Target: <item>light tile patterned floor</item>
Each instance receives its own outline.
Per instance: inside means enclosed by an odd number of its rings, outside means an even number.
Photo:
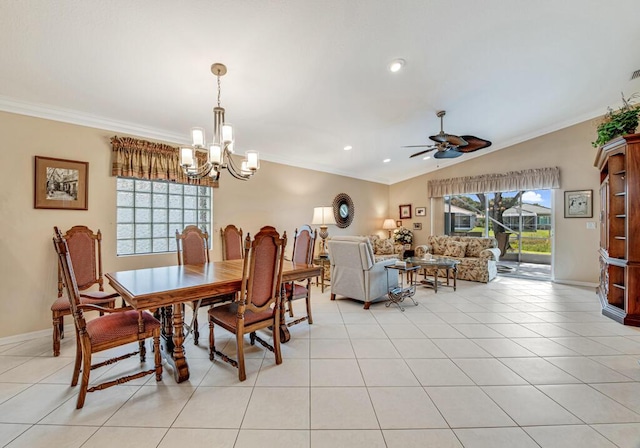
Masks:
[[[209,362],[206,346],[194,347],[190,338],[186,345],[191,374],[189,382],[177,385],[168,368],[159,384],[152,376],[88,395],[84,409],[75,410],[77,388],[69,388],[75,344],[70,331],[62,346],[62,357],[52,358],[50,336],[0,346],[0,445],[11,447],[177,447],[332,447],[468,447],[640,447],[640,331],[603,317],[593,289],[529,280],[501,277],[487,285],[460,281],[457,292],[442,287],[437,294],[422,287],[417,294],[418,307],[405,302],[406,312],[380,302],[365,311],[360,303],[344,299],[329,301],[329,291],[313,290],[314,325],[300,324],[292,328],[292,340],[283,346],[284,364],[276,366],[271,352],[246,344],[248,379],[239,384],[236,370],[223,362]],[[133,359],[91,374],[106,377],[137,366]],[[216,336],[225,353],[235,355],[235,342],[221,330]],[[207,344],[206,313],[202,313],[202,343]],[[304,303],[295,303],[295,309],[303,309]]]

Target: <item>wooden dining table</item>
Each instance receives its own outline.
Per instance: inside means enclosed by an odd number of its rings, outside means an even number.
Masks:
[[[162,347],[166,360],[173,368],[175,380],[179,383],[189,379],[189,371],[183,345],[184,341],[182,303],[198,300],[218,295],[233,293],[241,291],[243,260],[214,261],[201,265],[179,265],[122,271],[105,274],[110,284],[130,306],[138,310],[164,310],[163,335]],[[321,274],[322,267],[311,264],[294,263],[290,261],[283,261],[283,283],[316,277]],[[280,311],[281,315],[280,336],[282,342],[286,342],[291,338],[284,320],[284,310],[281,299]]]

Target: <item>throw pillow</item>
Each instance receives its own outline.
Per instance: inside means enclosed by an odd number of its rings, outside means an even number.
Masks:
[[[393,242],[389,239],[381,239],[376,242],[376,254],[385,255],[389,255],[394,253],[394,247]]]
[[[446,249],[444,255],[448,257],[463,258],[465,254],[467,244],[465,243],[454,241],[449,241],[446,245]]]
[[[477,258],[480,256],[480,252],[486,248],[486,240],[478,238],[471,238],[467,241],[466,256],[471,257]]]

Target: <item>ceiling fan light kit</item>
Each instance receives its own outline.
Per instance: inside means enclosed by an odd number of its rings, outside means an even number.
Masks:
[[[451,134],[445,133],[443,129],[443,118],[447,112],[443,110],[437,112],[436,115],[440,120],[440,132],[436,135],[429,136],[429,139],[437,143],[429,145],[420,145],[402,146],[406,148],[428,148],[410,156],[410,158],[416,157],[435,150],[434,158],[439,159],[452,158],[456,158],[468,153],[491,146],[492,143],[490,141],[469,135],[465,135],[459,136]]]

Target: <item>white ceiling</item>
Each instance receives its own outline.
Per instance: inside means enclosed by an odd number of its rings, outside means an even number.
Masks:
[[[217,86],[209,67],[214,61],[226,64],[229,72],[222,80],[222,102],[227,120],[235,126],[237,150],[259,150],[262,159],[390,184],[601,115],[608,105],[618,105],[621,91],[628,95],[640,89],[639,80],[630,81],[631,73],[640,67],[640,3],[636,0],[481,0],[194,0],[179,2],[172,0],[3,0],[0,4],[0,109],[98,127],[176,143],[187,143],[190,127],[203,126],[210,133]],[[493,141],[493,147],[447,161],[408,159],[414,151],[400,146],[430,142],[427,137],[440,131],[436,111],[445,108],[444,131],[457,135],[470,134]],[[395,57],[407,60],[403,71],[393,74],[386,67]]]

